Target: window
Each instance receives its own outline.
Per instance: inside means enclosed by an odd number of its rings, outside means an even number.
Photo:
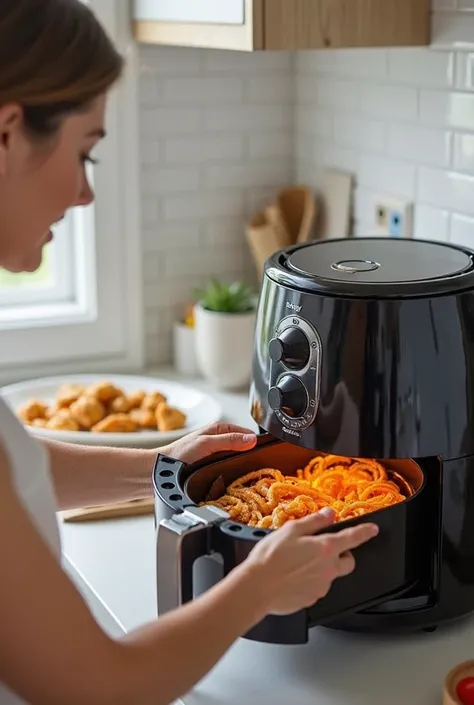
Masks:
[[[0,269],[0,379],[1,383],[30,374],[54,374],[71,369],[78,371],[90,369],[135,369],[141,367],[143,358],[141,255],[139,222],[137,96],[137,62],[134,48],[130,41],[127,0],[90,0],[89,3],[127,58],[126,75],[109,97],[107,117],[107,138],[95,151],[101,163],[90,172],[96,196],[95,203],[89,207],[73,209],[55,228],[55,238],[46,248],[41,269],[31,274],[13,275]]]

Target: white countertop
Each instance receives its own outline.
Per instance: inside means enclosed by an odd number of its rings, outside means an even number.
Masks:
[[[193,691],[183,698],[184,705],[268,705],[379,705],[440,705],[444,677],[454,664],[474,657],[474,619],[470,618],[448,628],[402,637],[373,637],[335,632],[321,628],[312,629],[310,644],[300,647],[271,646],[239,640],[215,668]],[[120,635],[156,618],[154,522],[152,516],[99,522],[61,524],[65,566],[83,591],[98,619],[111,634]],[[249,414],[247,395],[212,392],[223,405],[227,420],[255,428]],[[191,380],[192,386],[211,391],[203,381]]]

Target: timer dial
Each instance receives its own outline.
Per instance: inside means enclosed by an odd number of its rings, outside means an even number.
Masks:
[[[310,358],[311,353],[309,340],[303,331],[296,327],[291,326],[283,330],[279,336],[271,340],[269,344],[269,354],[272,361],[276,363],[281,361],[288,369],[297,370],[303,369],[307,364]]]
[[[303,416],[308,406],[308,397],[306,389],[302,382],[295,376],[288,374],[280,378],[276,385],[270,388],[268,395],[268,401],[271,408],[276,412],[282,412],[287,416],[291,418],[299,418]]]

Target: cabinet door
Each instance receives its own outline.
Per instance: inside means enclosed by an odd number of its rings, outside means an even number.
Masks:
[[[245,21],[245,0],[135,0],[135,19],[141,21],[175,22],[184,23],[219,24],[232,25],[243,25]]]
[[[133,0],[133,29],[135,40],[145,43],[180,46],[202,47],[249,51],[263,49],[263,12],[264,0]]]

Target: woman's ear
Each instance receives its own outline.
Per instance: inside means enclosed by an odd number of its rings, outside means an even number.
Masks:
[[[0,178],[5,176],[7,172],[10,159],[9,159],[15,135],[22,128],[23,122],[23,113],[22,108],[18,105],[13,104],[0,107]]]

